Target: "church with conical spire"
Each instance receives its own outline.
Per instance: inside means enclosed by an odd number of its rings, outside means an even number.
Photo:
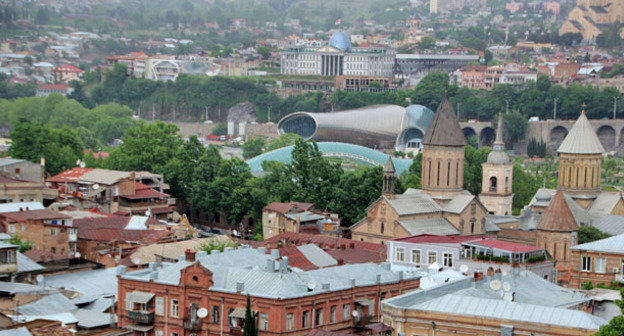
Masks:
[[[486,221],[488,211],[478,197],[463,189],[465,149],[466,141],[448,97],[445,94],[423,138],[423,150],[421,174],[421,189],[408,189],[402,194],[395,194],[395,169],[390,157],[383,169],[382,188],[382,196],[367,208],[367,217],[350,227],[352,239],[362,241],[385,244],[389,240],[421,234],[448,235],[483,235],[496,230],[496,227],[488,227]]]

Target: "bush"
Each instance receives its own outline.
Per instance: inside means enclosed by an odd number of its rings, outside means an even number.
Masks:
[[[581,289],[586,290],[590,290],[594,288],[593,284],[591,284],[593,283],[589,281],[587,282],[582,283],[581,288]]]
[[[541,262],[546,260],[546,256],[544,255],[539,255],[541,256],[536,256],[530,257],[526,259],[526,263],[532,263]]]
[[[484,255],[478,254],[480,255],[476,255],[477,260],[486,261],[500,262],[507,263],[509,262],[509,258],[508,257],[500,256],[496,256]]]

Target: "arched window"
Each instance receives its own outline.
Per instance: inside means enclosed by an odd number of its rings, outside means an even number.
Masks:
[[[509,190],[509,178],[507,175],[505,178],[505,192],[508,192]]]
[[[459,185],[458,179],[459,177],[459,165],[460,161],[458,160],[456,164],[456,172],[455,187],[458,187]]]
[[[447,169],[446,173],[447,177],[446,184],[448,187],[450,184],[451,163],[450,160],[448,160],[447,165]]]
[[[381,222],[380,229],[380,233],[381,233],[383,234],[385,229],[385,225],[384,222]]]
[[[491,192],[495,192],[497,189],[497,178],[494,176],[493,175],[490,179],[490,184],[489,191]]]
[[[470,222],[470,233],[472,234],[474,233],[475,225],[475,219],[471,219]]]
[[[437,186],[441,185],[440,184],[440,161],[437,161]]]
[[[584,172],[584,188],[587,188],[588,187],[587,178],[588,172],[587,167],[585,167]]]

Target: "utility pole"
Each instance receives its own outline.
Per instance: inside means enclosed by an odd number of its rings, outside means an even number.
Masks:
[[[554,120],[558,119],[556,118],[557,114],[557,106],[558,98],[554,98]]]
[[[616,96],[612,98],[614,99],[613,115],[613,118],[615,121],[616,117],[617,105],[617,101],[618,97]]]
[[[509,101],[511,100],[507,99],[506,100],[506,114],[510,113],[509,112]]]

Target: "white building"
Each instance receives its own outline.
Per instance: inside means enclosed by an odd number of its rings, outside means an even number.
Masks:
[[[395,58],[395,52],[386,48],[352,48],[350,40],[343,32],[339,31],[333,35],[328,45],[318,48],[304,47],[291,49],[281,52],[281,74],[304,75],[340,76],[393,77]]]

